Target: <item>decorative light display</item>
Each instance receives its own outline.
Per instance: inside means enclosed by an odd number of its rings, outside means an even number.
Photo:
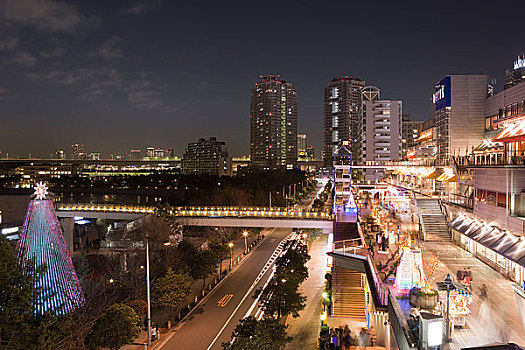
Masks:
[[[52,200],[46,200],[47,187],[41,182],[35,189],[36,199],[31,201],[29,205],[17,250],[18,260],[28,275],[35,275],[37,269],[41,266],[46,266],[45,271],[34,280],[34,287],[37,294],[35,298],[34,313],[42,315],[52,311],[58,314],[65,314],[71,312],[83,305],[85,300],[57,218],[54,209]]]
[[[35,191],[34,195],[35,195],[37,200],[41,200],[45,199],[48,193],[47,189],[49,188],[42,182],[40,182],[34,187]]]
[[[419,249],[412,249],[408,247],[403,247],[400,262],[396,274],[396,280],[395,284],[399,292],[406,292],[416,286],[422,287],[426,282],[426,278],[423,269],[421,250]]]

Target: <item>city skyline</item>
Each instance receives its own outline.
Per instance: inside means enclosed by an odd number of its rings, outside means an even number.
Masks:
[[[410,113],[413,120],[426,120],[429,115],[429,103],[435,83],[447,74],[483,72],[497,79],[496,90],[503,89],[505,71],[524,50],[519,39],[518,11],[509,11],[506,27],[490,26],[493,11],[486,5],[455,4],[453,14],[443,2],[440,10],[425,4],[380,5],[384,12],[373,11],[364,4],[339,4],[337,13],[349,10],[360,15],[337,21],[330,9],[313,2],[302,5],[268,3],[268,7],[260,9],[251,4],[209,4],[206,11],[194,4],[172,4],[161,1],[114,2],[110,6],[102,3],[62,2],[47,0],[3,0],[0,9],[0,49],[4,58],[0,63],[3,80],[0,84],[1,154],[46,156],[77,142],[85,144],[87,149],[107,153],[123,153],[135,146],[142,149],[151,145],[174,148],[181,155],[187,142],[202,137],[216,136],[227,143],[232,155],[249,154],[249,90],[260,74],[281,74],[297,88],[298,108],[298,131],[309,135],[310,142],[318,151],[322,149],[323,89],[333,77],[348,75],[361,77],[367,85],[379,86],[386,96],[404,101],[404,110]],[[284,20],[289,24],[287,30],[295,39],[276,44],[277,29],[263,29],[257,24],[264,19],[266,27]],[[347,48],[336,44],[347,32],[367,27],[367,35],[351,35],[355,42]],[[364,48],[356,52],[351,46]],[[372,40],[397,38],[404,40]]]

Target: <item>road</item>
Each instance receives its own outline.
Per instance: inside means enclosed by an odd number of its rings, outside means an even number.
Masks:
[[[167,350],[184,349],[205,350],[222,349],[221,342],[229,341],[233,331],[239,320],[243,318],[254,302],[253,295],[258,288],[263,286],[268,279],[272,270],[269,263],[267,267],[267,272],[263,274],[258,282],[254,285],[255,280],[257,279],[281,241],[291,234],[291,229],[276,229],[248,256],[244,262],[210,293],[200,307],[193,312],[161,349]]]

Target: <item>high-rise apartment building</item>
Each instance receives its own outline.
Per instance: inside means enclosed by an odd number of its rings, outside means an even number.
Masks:
[[[467,154],[472,148],[477,146],[482,142],[485,128],[485,101],[488,95],[488,88],[489,76],[485,74],[471,74],[469,75],[447,75],[436,84],[433,99],[435,106],[435,131],[436,149],[438,160],[444,162],[449,160],[450,156]]]
[[[84,145],[82,144],[72,144],[71,148],[72,152],[72,159],[85,159],[87,156],[84,150]]]
[[[155,155],[155,148],[153,147],[147,147],[146,150],[146,157],[154,157]]]
[[[210,137],[209,139],[201,138],[196,142],[189,143],[183,156],[182,165],[182,174],[206,174],[222,176],[224,175],[231,176],[231,159],[229,156],[225,142],[220,142],[214,137]]]
[[[361,147],[362,121],[361,109],[362,99],[361,89],[365,86],[365,82],[359,78],[346,76],[339,78],[335,78],[325,87],[324,96],[324,142],[323,157],[325,167],[333,167],[333,156],[338,147],[346,141],[351,152],[354,160],[360,160],[362,157]]]
[[[516,61],[514,61],[513,65],[513,69],[506,70],[506,73],[504,89],[506,89],[515,85],[522,81],[525,81],[525,55],[521,56],[518,56]]]
[[[297,162],[297,101],[296,92],[291,83],[281,79],[279,75],[260,76],[261,80],[257,82],[251,91],[250,114],[250,148],[251,166],[261,169],[272,169],[283,168],[290,169],[296,166]]]
[[[56,154],[54,155],[56,155],[56,159],[64,159],[66,158],[65,151],[62,149],[58,149],[60,150],[57,150]]]
[[[402,101],[382,100],[380,97],[380,91],[377,87],[367,86],[362,89],[362,113],[363,117],[362,158],[363,161],[391,161],[400,159],[402,151],[401,133],[402,127]],[[367,169],[365,177],[366,180],[377,180],[383,177],[383,170]]]

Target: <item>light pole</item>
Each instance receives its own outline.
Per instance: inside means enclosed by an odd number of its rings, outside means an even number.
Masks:
[[[249,232],[245,231],[241,234],[244,236],[244,254],[247,254],[247,239],[248,233]]]
[[[231,243],[228,243],[228,245],[230,248],[230,271],[232,270],[233,264],[233,246],[234,246],[233,242],[229,242]]]
[[[147,338],[147,342],[148,348],[151,344],[151,311],[150,288],[150,272],[149,249],[149,237],[150,236],[146,235],[146,282],[147,304],[147,330],[148,334]]]
[[[307,233],[303,233],[302,236],[302,237],[304,241],[304,243],[308,249],[307,238],[308,237]]]
[[[446,343],[450,342],[450,336],[449,332],[450,328],[449,307],[450,301],[450,293],[451,289],[454,285],[449,273],[448,273],[444,281],[445,286],[446,284],[447,292],[447,296],[446,317],[446,330],[445,341]]]

